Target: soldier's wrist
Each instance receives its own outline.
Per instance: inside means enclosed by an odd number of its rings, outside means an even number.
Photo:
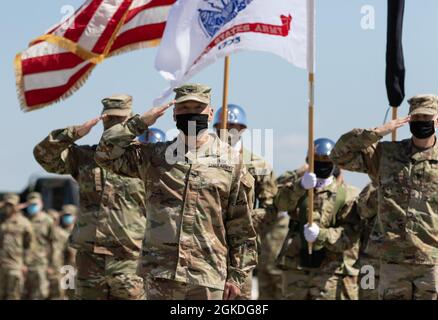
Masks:
[[[377,142],[382,139],[385,135],[385,134],[378,129],[380,128],[372,128],[374,129],[369,129],[364,131],[370,143],[374,143]]]
[[[68,141],[72,143],[81,138],[77,132],[77,127],[75,126],[72,126],[68,127],[61,133],[66,141]]]
[[[128,120],[126,124],[127,127],[134,135],[138,136],[142,135],[148,128],[148,127],[145,123],[141,118],[139,114],[136,114],[136,115]]]
[[[248,275],[246,273],[242,272],[240,272],[234,269],[228,272],[226,283],[231,283],[233,284],[240,289],[242,289],[242,287],[245,282]]]

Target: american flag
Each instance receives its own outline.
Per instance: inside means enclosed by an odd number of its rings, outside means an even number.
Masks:
[[[103,62],[105,58],[128,51],[140,48],[156,46],[162,37],[170,8],[176,0],[88,0],[69,18],[58,24],[42,36],[31,42],[27,50],[17,55],[15,59],[15,66],[18,96],[23,110],[30,111],[55,103],[70,96],[82,86],[96,65]]]

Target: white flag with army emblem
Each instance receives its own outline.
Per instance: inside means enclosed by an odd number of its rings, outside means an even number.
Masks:
[[[156,68],[165,79],[170,82],[171,88],[179,86],[205,67],[213,63],[218,59],[236,52],[248,50],[270,52],[279,56],[298,67],[306,69],[313,69],[313,58],[308,57],[308,51],[313,54],[313,38],[308,42],[308,38],[313,36],[313,10],[312,5],[308,5],[308,0],[277,0],[273,1],[261,0],[178,0],[171,9],[168,17],[167,24],[156,59]],[[170,94],[170,89],[165,95]]]

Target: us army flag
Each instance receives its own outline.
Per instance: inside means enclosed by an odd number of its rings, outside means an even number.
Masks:
[[[180,85],[206,66],[227,55],[246,50],[270,52],[279,56],[298,67],[306,69],[308,65],[307,56],[307,33],[308,8],[306,0],[277,0],[273,1],[259,0],[179,0],[171,9],[156,60],[156,68],[165,79],[170,82],[171,88]],[[162,98],[155,102],[160,103]]]

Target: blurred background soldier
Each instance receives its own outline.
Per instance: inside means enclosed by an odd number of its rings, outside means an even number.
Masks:
[[[50,290],[49,299],[56,300],[65,298],[65,293],[61,286],[61,278],[63,277],[62,268],[65,266],[75,266],[75,250],[69,247],[68,242],[69,237],[74,224],[74,220],[77,213],[77,207],[73,205],[64,205],[60,214],[55,210],[51,209],[47,212],[51,216],[55,223],[55,242],[54,246],[55,250],[54,259],[54,273],[49,274]]]
[[[133,140],[156,122],[174,103],[152,109],[141,115],[136,115],[128,120],[105,131],[96,153],[96,159],[100,165],[117,173],[133,177],[141,177],[146,184],[147,196],[148,221],[142,257],[142,272],[147,281],[147,295],[150,300],[176,299],[215,300],[236,298],[249,274],[257,263],[256,236],[251,219],[251,204],[248,196],[253,188],[254,180],[240,161],[238,153],[222,142],[216,134],[208,134],[208,125],[214,117],[211,105],[211,88],[197,84],[189,84],[175,89],[176,95],[174,118],[180,133],[175,140],[163,143],[133,144]]]
[[[391,121],[385,125],[372,129],[355,129],[343,135],[337,143],[331,155],[332,160],[343,169],[365,173],[378,184],[378,211],[377,218],[379,230],[383,236],[380,254],[382,261],[380,269],[379,298],[384,299],[419,299],[438,300],[438,145],[436,141],[435,129],[438,125],[438,98],[434,95],[418,95],[408,101],[410,105],[409,116]],[[379,141],[385,136],[409,123],[411,134],[411,138],[397,142]]]
[[[359,284],[359,300],[378,300],[379,267],[380,267],[378,246],[380,246],[382,238],[376,225],[378,208],[377,189],[371,182],[360,192],[357,202],[358,213],[362,220],[362,234],[361,238],[359,264],[361,269]]]
[[[272,167],[262,157],[243,147],[242,139],[242,135],[248,126],[246,112],[242,107],[231,103],[228,107],[228,118],[227,129],[228,141],[233,148],[242,154],[243,161],[249,173],[255,178],[254,192],[254,207],[252,218],[258,236],[259,250],[259,260],[256,271],[259,287],[259,299],[270,299],[273,295],[273,284],[275,280],[271,273],[276,271],[272,269],[272,259],[273,255],[271,246],[272,238],[277,236],[273,232],[278,222],[276,210],[273,204],[273,200],[277,192],[277,188]],[[248,300],[251,299],[252,291],[252,277],[249,277],[242,291],[240,298]],[[216,113],[214,118],[213,125],[219,137],[220,133],[222,122],[222,107]]]
[[[331,140],[323,138],[315,141],[315,173],[305,172],[303,176],[293,181],[283,184],[275,200],[278,210],[290,212],[291,216],[288,235],[283,246],[280,258],[280,264],[285,270],[283,274],[283,293],[286,299],[294,300],[317,299],[333,300],[338,299],[358,299],[357,276],[359,270],[353,267],[358,259],[359,239],[359,219],[355,210],[355,197],[357,193],[353,188],[343,184],[339,184],[333,175],[334,166],[329,157],[334,144]],[[307,223],[307,190],[315,188],[314,207],[314,222],[310,227]],[[313,253],[309,256],[308,249],[308,242],[313,242]]]
[[[78,299],[145,299],[143,280],[136,273],[146,221],[145,216],[145,195],[144,186],[141,180],[119,176],[100,167],[94,160],[96,146],[79,146],[74,143],[89,133],[92,128],[102,119],[105,130],[122,122],[132,113],[132,97],[125,95],[119,95],[104,99],[102,116],[88,121],[82,125],[70,127],[53,131],[50,135],[35,147],[34,154],[37,161],[49,172],[61,174],[69,174],[78,182],[80,190],[80,209],[77,222],[70,238],[71,245],[78,250],[76,257],[77,268],[76,295]]]
[[[19,196],[16,194],[6,194],[3,201],[0,206],[4,214],[0,221],[0,300],[19,300],[23,292],[24,278],[27,271],[27,266],[29,255],[29,251],[33,242],[33,232],[31,224],[28,219],[22,216],[19,206]]]
[[[55,225],[52,219],[47,213],[43,211],[44,205],[42,199],[41,194],[37,192],[32,192],[27,195],[26,217],[30,220],[35,238],[35,242],[30,251],[28,270],[26,277],[25,286],[24,299],[29,300],[43,300],[48,298],[49,294],[49,285],[48,274],[51,275],[54,273],[55,235]]]
[[[76,274],[76,258],[77,250],[70,246],[69,245],[69,238],[74,228],[75,223],[78,215],[78,207],[71,205],[64,205],[61,212],[60,217],[60,226],[63,231],[62,237],[64,240],[64,244],[62,252],[63,265],[65,266],[72,267]],[[67,288],[64,289],[66,297],[71,300],[74,298],[74,288]],[[66,270],[63,275],[68,273],[66,272],[71,272],[71,270]],[[62,280],[60,284],[63,284]]]
[[[165,142],[166,140],[166,134],[161,129],[155,128],[150,128],[142,134],[138,139],[139,142],[144,144],[151,143]]]

